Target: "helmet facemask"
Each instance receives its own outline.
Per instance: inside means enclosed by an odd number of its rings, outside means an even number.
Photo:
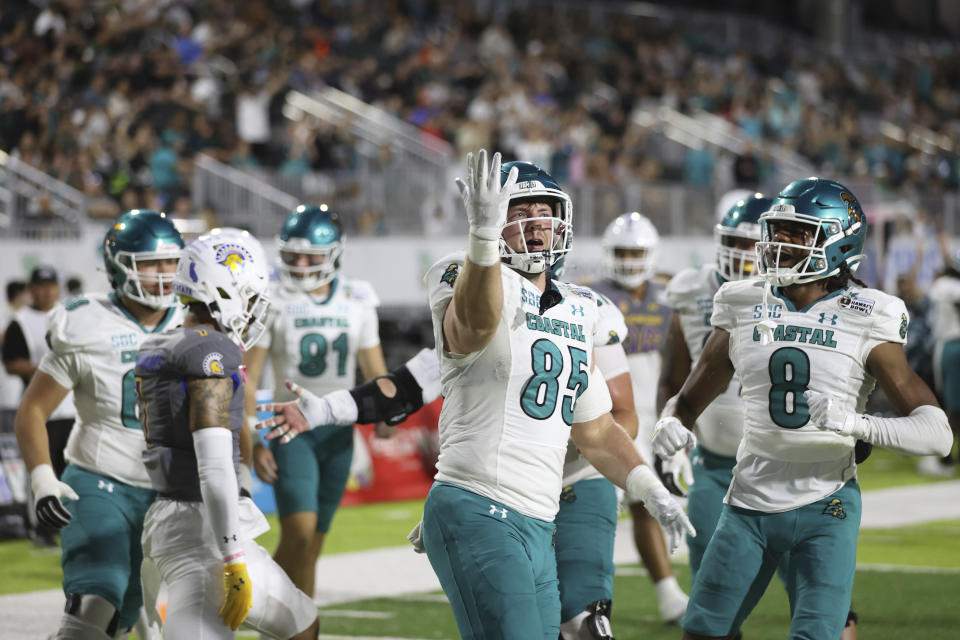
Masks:
[[[761,217],[761,239],[756,245],[756,261],[758,274],[772,284],[778,286],[787,286],[807,283],[839,274],[844,264],[852,273],[865,255],[846,256],[855,243],[847,237],[859,231],[859,221],[845,231],[840,220],[820,217],[794,212],[792,205],[780,205]],[[799,241],[787,242],[776,240],[777,236]],[[784,261],[794,261],[792,265],[782,265]]]
[[[182,253],[177,246],[168,251],[148,252],[136,252],[118,251],[112,257],[113,265],[122,275],[119,291],[120,294],[147,307],[158,310],[172,307],[177,301],[172,287],[176,272],[161,273],[156,271],[149,272],[141,271],[140,267],[145,262],[174,259],[179,260]],[[161,293],[150,293],[149,288],[153,288]]]
[[[291,288],[307,292],[312,291],[332,281],[338,273],[345,240],[341,239],[324,246],[313,245],[308,239],[294,237],[286,241],[281,239],[278,243],[280,259],[279,265],[284,283]],[[296,263],[300,255],[307,255],[310,265],[299,267]]]
[[[740,280],[752,278],[757,275],[755,243],[760,239],[760,226],[756,224],[741,224],[736,227],[726,227],[719,225],[715,228],[715,238],[717,254],[717,269],[721,276],[728,281]],[[751,248],[741,248],[738,244],[742,245],[744,240],[749,242]]]
[[[570,220],[570,202],[567,196],[559,192],[562,196],[525,196],[511,201],[506,223],[502,227],[500,243],[500,257],[513,269],[531,275],[542,273],[549,269],[568,252],[572,244],[572,226]],[[551,213],[545,216],[546,208],[538,205],[545,205],[551,209]],[[517,250],[510,246],[510,241],[519,246]],[[518,205],[526,205],[524,209],[513,209]]]

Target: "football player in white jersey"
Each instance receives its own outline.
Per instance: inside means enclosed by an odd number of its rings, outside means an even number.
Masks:
[[[680,271],[670,281],[666,289],[665,302],[673,311],[662,353],[662,366],[658,383],[657,409],[661,410],[668,399],[677,393],[697,360],[712,329],[710,324],[714,295],[723,283],[756,277],[754,244],[760,239],[759,217],[768,210],[773,200],[758,193],[734,204],[715,227],[716,262]],[[699,416],[694,430],[699,443],[687,458],[685,450],[669,460],[657,459],[656,465],[666,486],[677,495],[684,495],[680,480],[683,475],[689,484],[688,512],[699,536],[687,540],[691,573],[694,578],[719,516],[723,500],[730,482],[743,429],[743,413],[739,381],[735,379]],[[692,462],[692,478],[687,465]]]
[[[657,418],[656,403],[656,382],[660,368],[660,348],[665,339],[670,313],[663,299],[664,287],[653,280],[659,251],[659,234],[650,220],[638,212],[621,214],[607,226],[602,239],[606,277],[590,284],[592,288],[606,297],[619,309],[627,324],[627,334],[622,342],[632,381],[638,428],[635,444],[643,458],[653,463],[649,442]],[[687,598],[673,574],[660,526],[637,498],[627,495],[626,500],[630,507],[635,545],[654,585],[660,617],[666,622],[677,622],[685,611]]]
[[[256,385],[268,356],[273,368],[275,386],[272,397],[279,402],[296,397],[283,381],[289,381],[318,394],[354,386],[357,365],[368,380],[388,373],[379,338],[378,299],[370,283],[340,275],[340,262],[345,243],[339,215],[325,207],[301,205],[287,217],[279,236],[281,283],[270,292],[273,304],[266,331],[260,341],[243,356],[250,380],[246,394],[247,420],[256,423]],[[274,486],[282,533],[274,557],[302,591],[313,595],[316,562],[347,483],[353,454],[353,428],[338,428],[316,429],[295,441],[272,440],[267,447],[257,440],[254,446],[254,465],[259,478]]]
[[[859,284],[852,275],[863,256],[866,220],[859,202],[847,188],[831,180],[808,178],[791,183],[781,191],[770,210],[761,217],[761,240],[757,244],[757,269],[762,279],[725,283],[714,296],[711,333],[697,362],[678,394],[667,402],[653,438],[654,453],[667,458],[697,442],[688,428],[738,374],[744,408],[744,433],[718,525],[702,559],[682,624],[686,640],[725,638],[736,631],[759,600],[782,559],[781,575],[789,593],[792,614],[790,638],[840,638],[846,621],[854,577],[861,506],[854,451],[856,439],[911,455],[942,453],[953,443],[947,421],[932,392],[907,364],[902,344],[906,342],[908,319],[902,300]],[[880,418],[862,414],[867,398],[877,382],[903,418]]]
[[[56,638],[105,638],[125,634],[137,620],[142,603],[140,576],[142,554],[140,539],[144,516],[155,495],[141,458],[144,439],[136,411],[133,367],[140,342],[151,334],[179,325],[183,316],[172,295],[172,280],[184,245],[179,232],[163,213],[146,210],[131,210],[118,217],[105,236],[102,249],[105,268],[113,290],[109,295],[83,295],[56,306],[48,323],[50,349],[26,391],[16,418],[16,436],[31,478],[38,519],[61,530],[63,588],[68,600]],[[67,468],[59,482],[51,470],[44,423],[51,412],[72,389],[78,417],[66,447]]]
[[[421,541],[452,607],[463,638],[556,638],[561,624],[555,556],[552,545],[568,437],[572,436],[581,453],[607,477],[639,495],[672,535],[688,529],[686,516],[632,446],[629,435],[610,418],[611,402],[601,376],[591,372],[598,310],[594,292],[546,278],[555,260],[569,250],[572,238],[571,201],[548,174],[530,163],[509,163],[501,170],[499,153],[488,166],[486,151],[467,155],[467,179],[458,181],[470,225],[470,249],[437,262],[426,274],[444,397],[439,428],[440,450],[436,480],[425,504]]]

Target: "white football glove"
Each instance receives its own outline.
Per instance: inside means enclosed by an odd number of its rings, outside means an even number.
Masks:
[[[469,259],[479,266],[491,266],[498,263],[500,259],[499,243],[509,204],[509,194],[517,180],[517,168],[512,169],[505,184],[501,187],[500,181],[501,165],[501,156],[499,152],[494,154],[489,167],[486,150],[481,149],[475,158],[474,153],[468,153],[466,158],[467,172],[466,180],[457,177],[456,182],[465,206],[469,224],[470,236]]]
[[[696,532],[680,504],[674,499],[652,471],[648,465],[638,465],[628,475],[626,481],[626,491],[628,499],[632,501],[641,501],[646,509],[659,523],[668,537],[668,548],[671,555],[679,549],[681,539],[685,533],[692,537],[696,537]]]
[[[40,523],[58,530],[66,525],[72,520],[72,515],[63,504],[62,499],[79,500],[78,494],[69,485],[57,479],[51,464],[39,464],[31,472],[31,485],[34,496],[34,506],[37,519]]]
[[[693,484],[693,474],[689,455],[686,450],[681,450],[669,458],[662,458],[655,455],[654,468],[659,478],[670,493],[680,497],[687,497],[687,489]]]
[[[810,413],[810,422],[822,430],[830,431],[868,441],[868,425],[865,421],[857,420],[857,413],[842,410],[839,399],[827,393],[823,393],[807,389],[803,394],[807,401]]]
[[[659,419],[651,439],[653,453],[657,456],[665,459],[670,458],[683,449],[691,449],[698,443],[692,431],[688,429],[674,415]]]

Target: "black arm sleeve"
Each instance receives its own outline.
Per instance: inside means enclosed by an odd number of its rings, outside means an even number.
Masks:
[[[378,378],[366,382],[349,391],[357,405],[358,411],[357,423],[364,424],[383,421],[392,426],[399,424],[423,405],[422,389],[405,365],[382,377],[393,382],[397,390],[393,397],[386,397],[377,383]]]
[[[18,359],[25,359],[29,360],[30,356],[29,350],[24,333],[18,322],[15,320],[9,324],[5,333],[2,348],[2,358],[3,362],[7,362]]]

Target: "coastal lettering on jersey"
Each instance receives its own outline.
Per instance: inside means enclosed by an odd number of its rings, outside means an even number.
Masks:
[[[583,325],[571,323],[557,319],[546,318],[540,315],[530,312],[526,312],[526,324],[528,329],[539,331],[569,338],[582,342],[586,342],[583,331]]]
[[[834,348],[838,346],[834,336],[834,330],[799,326],[793,325],[786,325],[780,324],[775,328],[773,338],[775,342],[796,342],[814,345],[819,345]],[[753,333],[753,341],[758,342],[761,340],[759,330],[755,325]]]
[[[349,327],[349,322],[347,318],[341,317],[303,317],[294,319],[294,328],[322,327],[338,327],[345,328]]]

